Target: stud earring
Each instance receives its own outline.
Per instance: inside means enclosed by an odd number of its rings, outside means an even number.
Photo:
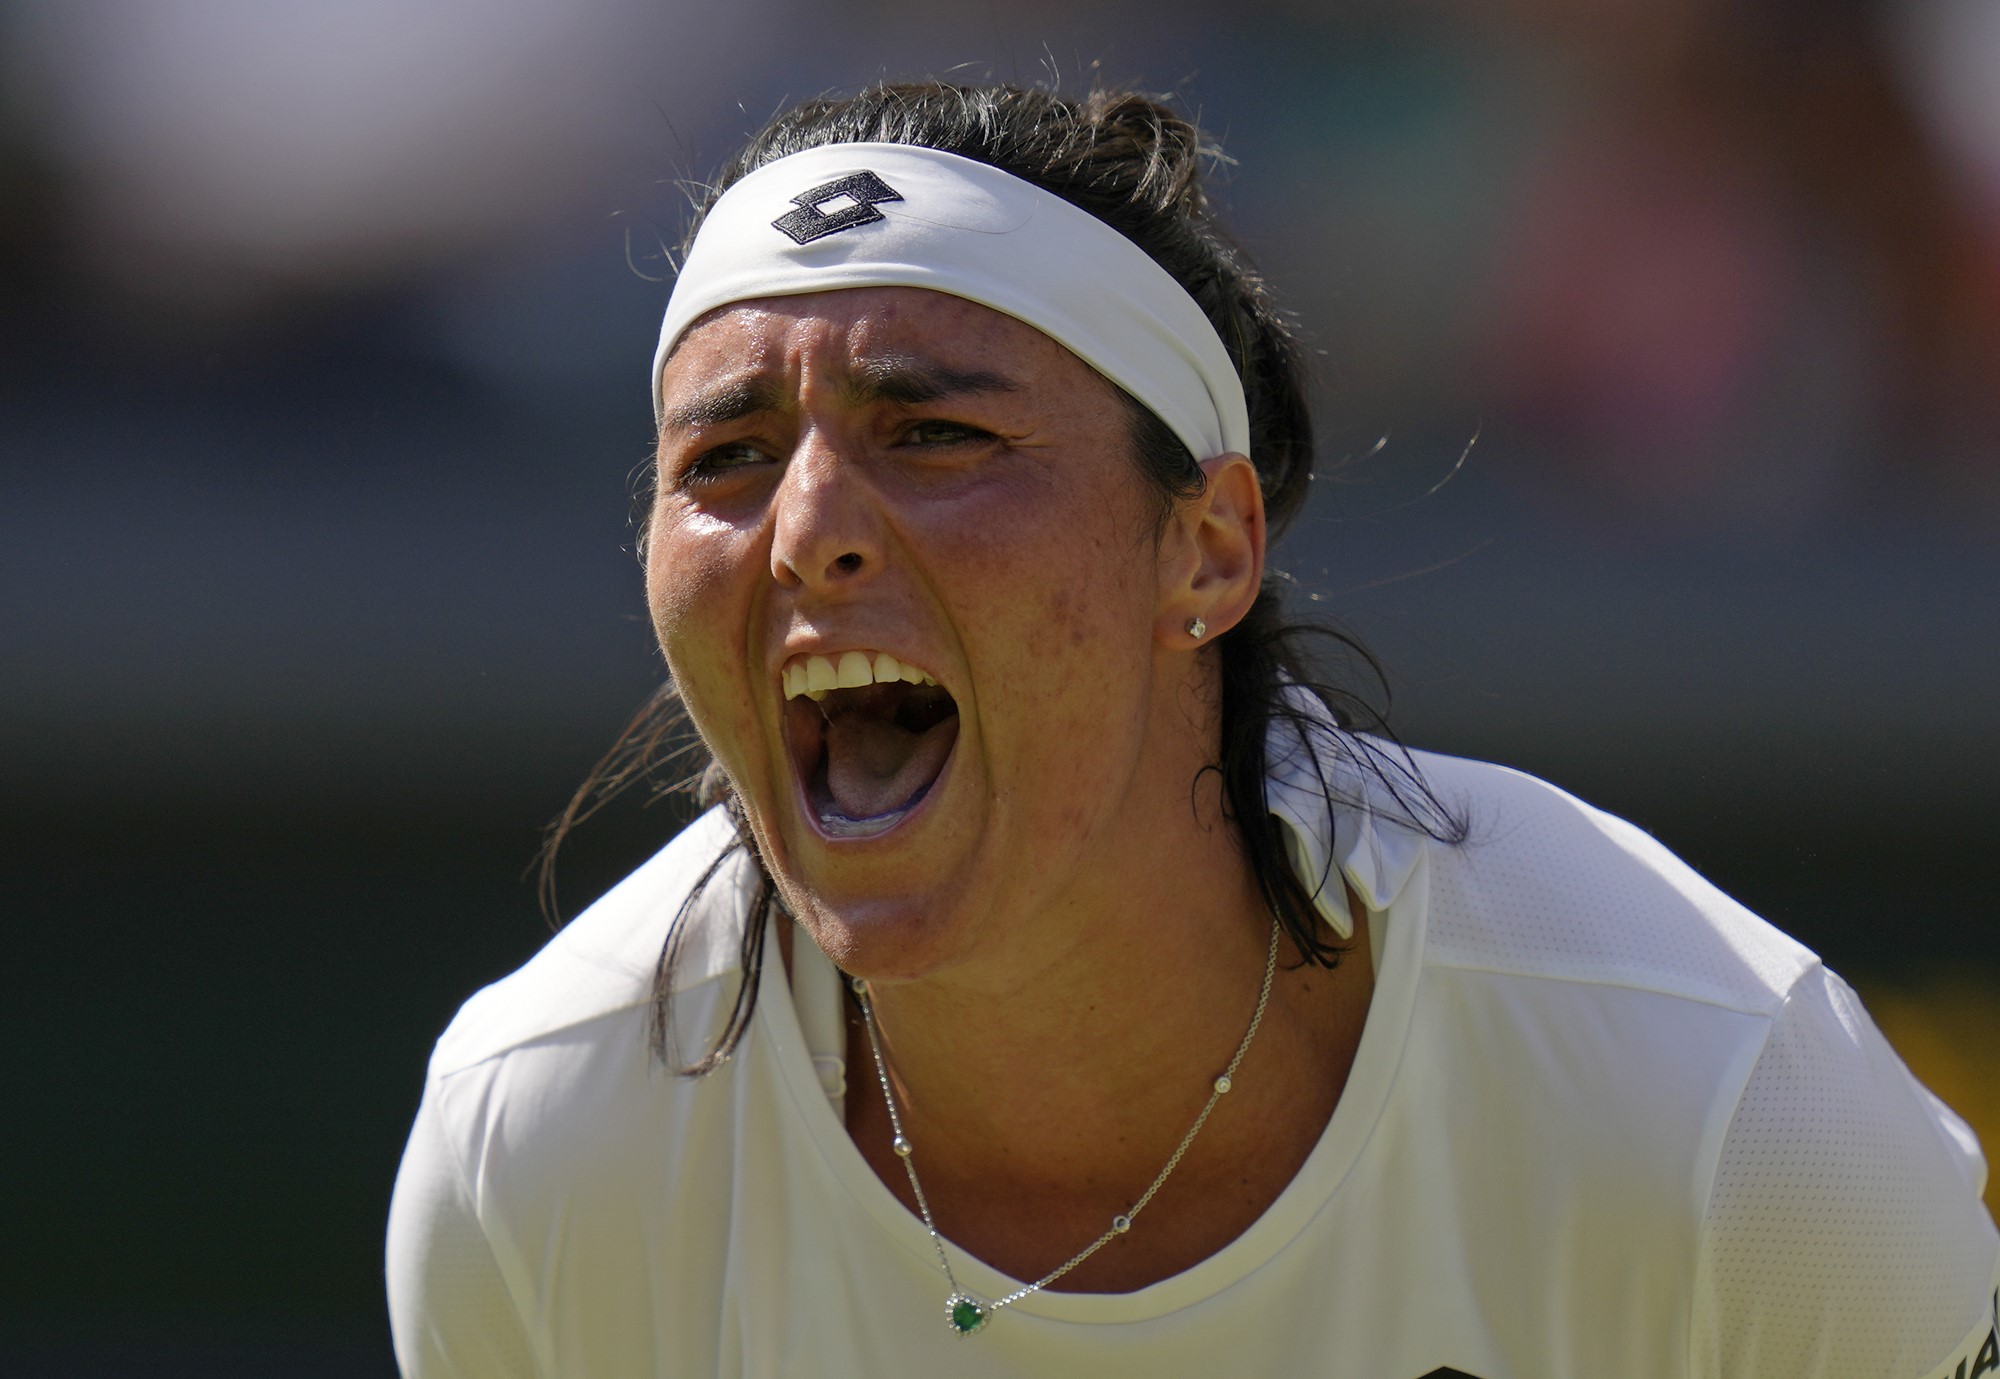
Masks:
[[[1198,640],[1204,636],[1207,629],[1204,620],[1198,616],[1190,619],[1186,626],[1186,630],[1191,637]]]

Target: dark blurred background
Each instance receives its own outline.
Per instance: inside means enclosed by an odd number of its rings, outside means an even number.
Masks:
[[[1441,0],[919,4],[912,0],[571,0],[17,0],[0,4],[0,803],[7,861],[0,1131],[0,1374],[388,1377],[378,1255],[388,1192],[430,1043],[465,994],[521,962],[547,935],[523,876],[543,824],[655,681],[627,501],[651,424],[644,379],[690,180],[788,100],[896,74],[1127,82],[1175,92],[1236,158],[1217,193],[1319,349],[1324,467],[1315,504],[1282,549],[1301,604],[1355,628],[1388,663],[1409,741],[1520,765],[1636,820],[1847,973],[1920,1073],[1997,1140],[1993,828],[2000,796],[2000,9],[1987,0]],[[670,810],[625,807],[585,831],[563,883],[574,910],[672,831]]]

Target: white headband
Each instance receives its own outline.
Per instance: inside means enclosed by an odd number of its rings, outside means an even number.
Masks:
[[[1156,414],[1199,460],[1250,450],[1243,388],[1219,337],[1198,305],[1169,273],[1118,231],[1061,198],[987,164],[935,150],[902,144],[856,143],[817,147],[767,164],[735,183],[712,207],[686,259],[669,302],[653,367],[653,398],[658,416],[662,370],[673,346],[696,319],[719,306],[750,299],[870,286],[924,287],[980,303],[1023,321],[1061,343]]]

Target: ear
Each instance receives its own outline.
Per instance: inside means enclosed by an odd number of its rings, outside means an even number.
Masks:
[[[1236,625],[1248,611],[1260,590],[1266,554],[1266,525],[1260,485],[1255,469],[1244,455],[1228,453],[1201,463],[1206,483],[1201,494],[1182,503],[1170,519],[1160,545],[1160,599],[1155,630],[1156,641],[1164,647],[1186,651],[1206,644]],[[1205,626],[1199,638],[1190,634],[1189,624],[1198,617]]]

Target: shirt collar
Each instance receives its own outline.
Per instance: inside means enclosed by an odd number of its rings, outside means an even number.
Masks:
[[[1386,787],[1357,761],[1356,738],[1341,731],[1320,699],[1299,684],[1287,684],[1283,694],[1298,717],[1274,715],[1266,737],[1267,805],[1282,825],[1290,863],[1323,920],[1344,940],[1353,938],[1354,926],[1342,878],[1371,911],[1383,911],[1394,901],[1419,863],[1426,837],[1386,795]]]

